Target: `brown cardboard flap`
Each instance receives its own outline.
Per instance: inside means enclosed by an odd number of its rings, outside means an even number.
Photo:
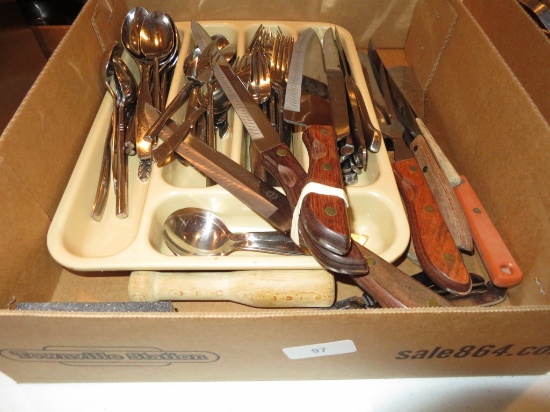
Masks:
[[[378,46],[386,48],[393,48],[402,47],[405,41],[416,2],[399,0],[372,0],[364,1],[348,0],[329,2],[320,2],[316,0],[299,1],[299,2],[279,0],[272,1],[240,0],[236,8],[235,3],[216,0],[205,0],[198,2],[183,2],[176,0],[162,1],[162,10],[172,16],[175,21],[202,20],[218,20],[222,21],[237,20],[251,20],[267,22],[272,21],[309,21],[333,23],[349,30],[359,48],[366,48],[373,33],[378,31],[383,34],[384,42]],[[154,10],[160,8],[157,0],[135,1],[131,0],[127,2],[129,8],[140,6],[144,7],[148,10]]]
[[[405,47],[405,52],[410,65],[413,67],[417,80],[424,90],[426,89],[433,73],[437,69],[437,65],[448,40],[452,34],[453,28],[457,21],[457,14],[448,2],[431,0],[418,2],[413,19]]]
[[[465,4],[527,91],[545,118],[550,121],[550,100],[548,96],[550,73],[550,41],[516,0],[463,0]]]

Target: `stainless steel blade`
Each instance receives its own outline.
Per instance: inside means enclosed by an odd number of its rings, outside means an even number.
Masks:
[[[344,79],[344,75],[341,66],[340,59],[332,28],[329,28],[323,37],[323,51],[330,101],[330,105],[332,113],[334,131],[338,141],[347,138],[350,133],[350,127],[345,86]]]
[[[278,134],[239,78],[235,74],[225,59],[219,54],[212,59],[212,68],[215,76],[231,103],[233,108],[237,114],[252,139],[261,152],[271,149],[281,143]],[[197,21],[192,21],[191,25],[193,36],[197,44],[201,51],[205,50],[208,45],[213,42],[210,36],[202,26]]]

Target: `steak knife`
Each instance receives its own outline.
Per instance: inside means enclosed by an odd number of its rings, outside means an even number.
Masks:
[[[416,116],[399,85],[406,82],[397,80],[409,73],[408,68],[401,66],[388,69],[390,93],[397,109],[397,116],[411,137],[411,146],[416,148],[414,154],[424,172],[426,179],[440,209],[442,215],[457,246],[467,252],[473,252],[473,238],[465,214],[452,187],[436,159],[416,121]]]
[[[331,70],[326,71],[324,50],[319,38],[313,30],[309,28],[301,32],[295,44],[290,64],[284,107],[284,120],[292,124],[296,124],[305,128],[302,134],[302,139],[307,148],[309,156],[308,182],[318,183],[317,188],[303,197],[300,214],[304,227],[314,239],[318,239],[320,246],[338,254],[347,254],[351,245],[351,236],[347,211],[347,200],[343,187],[343,180],[338,149],[336,142],[338,138],[345,138],[345,135],[337,136],[333,124],[333,114],[336,113],[338,125],[343,122],[342,115],[347,116],[343,83],[336,84]],[[338,191],[341,196],[335,195]]]
[[[381,63],[378,68],[373,63],[373,69],[378,72],[387,114],[391,124],[381,126],[382,132],[392,140],[394,147],[394,161],[392,165],[397,184],[405,205],[411,227],[411,235],[418,259],[423,269],[432,279],[436,284],[444,289],[460,294],[468,293],[471,288],[471,279],[459,251],[443,218],[421,168],[410,147],[404,139],[407,132],[397,117],[390,91],[389,80],[385,67]]]
[[[523,278],[523,273],[484,208],[477,195],[465,176],[460,176],[439,146],[421,119],[417,118],[417,123],[437,159],[454,189],[458,199],[463,208],[470,227],[475,245],[494,285],[498,287],[511,287],[519,285]]]

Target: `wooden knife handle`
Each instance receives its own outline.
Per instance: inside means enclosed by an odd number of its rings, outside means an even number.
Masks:
[[[429,130],[422,120],[421,118],[416,118],[416,122],[421,132],[424,137],[442,170],[446,176],[452,187],[457,186],[461,181],[460,176],[442,150]]]
[[[473,243],[472,236],[469,225],[463,210],[449,181],[441,168],[423,135],[418,135],[412,142],[410,146],[423,172],[429,187],[439,208],[441,214],[458,248],[469,253],[473,251]]]
[[[369,274],[366,276],[358,276],[352,277],[355,282],[378,302],[382,307],[391,308],[428,307],[448,307],[452,305],[449,301],[411,277],[363,246],[356,243],[356,246],[369,264]]]
[[[271,308],[280,307],[328,307],[332,305],[335,299],[335,281],[333,275],[324,270],[288,270],[282,271],[265,270],[259,271],[211,272],[170,272],[136,271],[131,273],[128,288],[130,301],[135,302],[169,300],[182,301],[231,301],[251,306]]]
[[[347,256],[336,255],[320,247],[317,243],[312,241],[306,233],[302,239],[319,263],[332,272],[349,275],[358,286],[376,300],[382,307],[391,308],[451,306],[449,302],[411,277],[363,246],[354,241]]]
[[[415,158],[392,163],[396,181],[407,211],[413,241],[419,262],[424,270],[432,279],[441,288],[461,294],[470,292],[471,286],[471,279],[461,256],[445,223],[420,167]]]
[[[343,255],[347,253],[351,246],[351,237],[346,202],[340,197],[334,195],[311,192],[303,198],[300,214],[300,218],[304,223],[304,227],[321,246],[337,254]],[[309,165],[307,181],[316,183],[342,190],[343,186],[343,181],[335,135],[332,126],[324,125],[307,126],[303,133],[302,138],[309,154]]]
[[[454,189],[461,204],[464,210],[470,226],[475,244],[477,248],[493,284],[499,287],[512,287],[518,285],[522,280],[523,274],[484,208],[470,184],[464,176],[460,176],[463,182]]]
[[[307,177],[306,173],[285,143],[280,144],[268,150],[262,152],[262,164],[268,173],[275,178],[285,193],[291,208],[293,210],[297,203]]]

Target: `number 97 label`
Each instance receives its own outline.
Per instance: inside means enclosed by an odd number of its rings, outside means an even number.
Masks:
[[[356,348],[352,340],[343,340],[331,342],[323,343],[301,346],[286,348],[282,350],[288,358],[293,360],[316,357],[339,355],[356,352]]]

